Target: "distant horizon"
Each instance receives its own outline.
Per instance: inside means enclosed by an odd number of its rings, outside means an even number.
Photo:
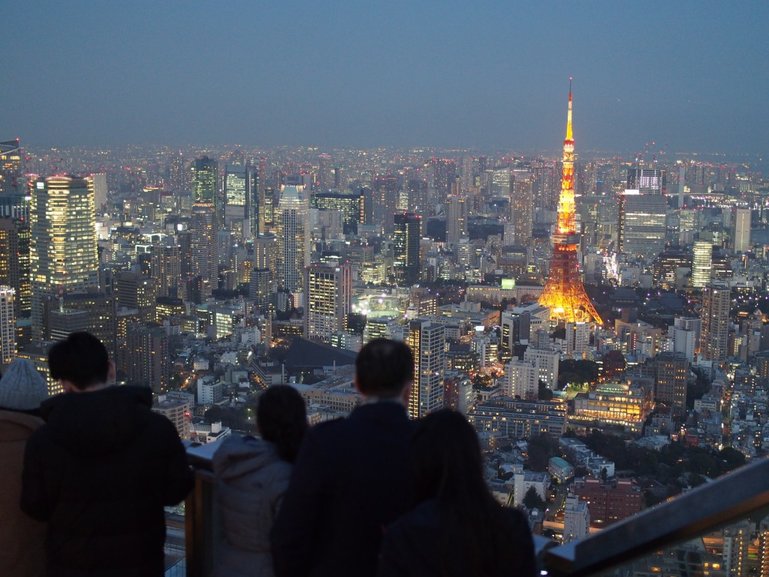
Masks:
[[[577,151],[641,151],[649,143],[664,151],[729,151],[729,155],[766,154],[769,117],[765,112],[769,83],[768,3],[756,0],[730,4],[713,0],[650,1],[625,3],[602,0],[576,5],[551,1],[513,6],[500,0],[480,0],[474,4],[449,0],[440,5],[393,0],[385,3],[287,1],[278,3],[237,0],[215,3],[198,0],[136,0],[130,3],[38,0],[4,5],[4,39],[14,55],[4,61],[4,77],[0,87],[0,133],[45,146],[114,146],[121,143],[261,142],[260,146],[316,144],[323,148],[432,147],[450,149],[557,151],[563,138],[569,77],[574,77],[574,125]]]

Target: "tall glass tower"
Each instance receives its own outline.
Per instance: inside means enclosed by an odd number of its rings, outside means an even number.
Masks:
[[[95,206],[93,185],[88,179],[65,175],[47,177],[30,181],[30,256],[32,295],[32,338],[44,338],[46,334],[46,307],[51,298],[68,293],[85,291],[98,288],[98,259],[95,223]]]

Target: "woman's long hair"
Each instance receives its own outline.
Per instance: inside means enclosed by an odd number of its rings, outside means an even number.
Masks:
[[[293,387],[286,385],[275,385],[267,389],[259,398],[257,409],[257,426],[263,439],[274,444],[281,459],[290,463],[294,462],[299,451],[303,437],[308,428],[305,403],[302,397]]]
[[[484,480],[482,455],[476,432],[461,413],[442,409],[423,418],[412,440],[411,461],[415,483],[415,495],[419,503],[433,498],[437,503],[441,518],[441,549],[442,575],[449,576],[471,575],[481,577],[497,575],[500,567],[510,566],[508,557],[515,556],[514,547],[510,542],[510,526],[502,508],[493,498]]]

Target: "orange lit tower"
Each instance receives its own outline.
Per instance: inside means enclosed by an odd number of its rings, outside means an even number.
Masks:
[[[554,238],[554,246],[548,279],[539,300],[540,305],[550,308],[550,319],[561,322],[586,322],[593,321],[602,325],[602,321],[586,292],[580,276],[577,255],[579,238],[576,233],[575,218],[574,167],[574,143],[572,125],[572,95],[570,78],[566,132],[563,148],[563,160],[561,190],[557,212],[557,228]]]

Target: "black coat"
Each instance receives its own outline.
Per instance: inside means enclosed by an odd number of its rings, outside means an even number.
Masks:
[[[445,556],[445,528],[441,523],[441,517],[437,502],[432,499],[421,504],[387,529],[383,542],[378,577],[441,577],[445,574],[442,569],[447,560]],[[505,537],[513,554],[507,556],[507,561],[497,562],[492,577],[536,577],[536,563],[532,535],[526,519],[522,513],[515,509],[506,509],[502,511],[506,527],[504,531]],[[462,540],[457,538],[456,543],[452,543],[452,557],[448,562],[455,574],[471,576],[473,571],[468,567],[467,559],[462,554]]]
[[[185,450],[172,423],[166,418],[150,411],[152,399],[150,389],[135,387],[110,387],[98,391],[57,395],[42,404],[41,411],[46,423],[29,438],[25,455],[21,504],[23,510],[33,518],[48,522],[46,544],[48,577],[161,577],[164,571],[165,520],[163,506],[179,503],[192,488],[193,476],[187,464]]]
[[[408,450],[413,424],[409,421],[404,407],[398,403],[385,401],[357,407],[348,418],[321,424],[310,430],[304,441],[272,532],[272,546],[275,572],[278,577],[323,576],[346,577],[373,577],[376,573],[378,553],[384,528],[406,511],[410,500],[409,493]]]

